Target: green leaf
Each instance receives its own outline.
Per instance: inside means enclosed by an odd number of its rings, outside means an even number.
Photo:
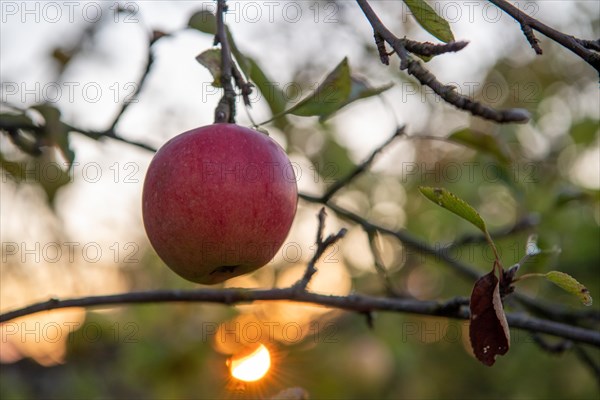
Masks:
[[[214,14],[207,10],[203,10],[193,14],[190,18],[188,23],[188,27],[198,30],[205,33],[211,34],[215,34],[217,25],[216,18]]]
[[[586,306],[591,306],[593,300],[590,294],[588,289],[571,276],[565,273],[557,271],[551,271],[545,274],[546,279],[552,282],[564,290],[578,297],[582,303]]]
[[[349,63],[347,58],[344,58],[316,89],[316,90],[289,110],[289,113],[300,116],[326,116],[332,114],[344,105],[350,96],[352,83],[351,80]]]
[[[37,180],[47,195],[50,204],[54,205],[54,201],[57,193],[60,188],[66,185],[70,182],[70,178],[69,173],[61,168],[61,163],[56,162],[53,157],[44,155],[42,157],[36,158],[33,162],[34,166],[29,166],[27,169],[37,171],[44,171],[43,173],[37,174]]]
[[[408,7],[415,18],[420,25],[431,34],[440,40],[447,43],[447,42],[454,41],[454,36],[447,21],[440,16],[423,0],[404,0],[404,2]]]
[[[221,51],[217,49],[210,49],[205,51],[196,57],[196,60],[202,65],[208,69],[212,75],[214,79],[212,85],[216,87],[221,87]]]
[[[468,128],[467,128],[453,132],[448,138],[450,141],[464,145],[484,153],[490,154],[503,164],[508,164],[511,160],[511,156],[504,143],[494,136],[483,132],[473,130]]]
[[[326,129],[325,128],[322,133],[324,141],[320,151],[310,158],[313,163],[316,171],[325,183],[332,183],[344,176],[349,175],[356,166],[350,157],[348,149],[336,141],[333,135],[333,129]]]
[[[0,151],[0,168],[8,173],[15,181],[15,182],[19,183],[25,179],[26,173],[25,163],[21,162],[17,162],[11,161],[6,159]]]
[[[344,58],[316,89],[316,90],[289,110],[288,112],[295,115],[304,116],[313,116],[317,115],[321,117],[321,122],[329,117],[343,107],[354,101],[377,95],[392,87],[394,84],[388,84],[378,88],[373,88],[369,86],[367,82],[359,78],[351,76],[348,59]]]
[[[47,104],[43,104],[30,107],[36,110],[41,114],[45,121],[43,129],[43,133],[50,144],[57,146],[69,164],[69,169],[75,157],[75,153],[71,150],[69,143],[69,126],[61,121],[61,112],[56,108]]]
[[[333,71],[329,73],[317,89],[291,108],[274,115],[272,119],[263,122],[259,125],[275,120],[284,115],[289,114],[301,116],[320,116],[319,121],[323,122],[339,110],[352,102],[369,97],[378,95],[392,87],[392,83],[375,88],[371,87],[365,80],[352,76],[350,70],[348,59],[344,58],[336,67]],[[285,100],[281,92],[282,99]]]
[[[474,225],[487,235],[487,229],[484,221],[474,208],[464,201],[452,193],[442,188],[424,187],[420,186],[419,189],[421,193],[431,201],[448,210],[468,221]]]

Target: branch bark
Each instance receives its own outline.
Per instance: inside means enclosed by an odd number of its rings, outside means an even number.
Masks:
[[[448,304],[455,304],[457,299],[452,299],[448,302],[426,301],[402,298],[388,298],[354,294],[346,296],[332,296],[297,290],[293,287],[281,289],[256,290],[240,289],[203,289],[183,291],[179,290],[162,290],[142,292],[134,292],[101,296],[94,296],[65,299],[52,299],[5,313],[0,315],[0,323],[5,323],[16,318],[44,311],[74,307],[92,307],[116,305],[177,302],[193,302],[216,303],[228,305],[261,301],[271,301],[288,300],[319,305],[359,313],[366,313],[377,311],[400,312],[413,314],[446,317],[456,319],[468,319],[469,313],[465,307],[449,307]],[[600,332],[542,319],[535,318],[522,314],[508,314],[507,319],[511,327],[532,332],[542,333],[600,347]]]
[[[408,53],[407,47],[405,45],[405,39],[401,39],[394,35],[382,22],[366,0],[356,0],[373,29],[377,44],[380,51],[380,57],[384,62],[381,52],[381,39],[389,44],[399,57],[401,62],[400,69],[405,70],[419,81],[421,85],[427,86],[448,103],[453,105],[458,108],[469,112],[474,115],[500,123],[524,123],[528,121],[530,116],[526,110],[517,108],[513,109],[498,110],[484,105],[469,98],[457,92],[453,86],[443,84],[429,71],[418,61],[413,59]],[[461,45],[446,46],[446,51],[455,51],[467,44],[463,42],[457,42]],[[413,46],[413,50],[418,50],[412,41],[408,42]]]
[[[583,40],[563,33],[552,28],[525,13],[505,0],[490,0],[488,1],[509,15],[519,23],[527,39],[538,55],[542,54],[542,50],[537,43],[538,42],[531,30],[536,30],[576,54],[600,73],[600,55],[591,50],[595,48],[594,41]],[[586,46],[586,44],[592,44],[592,46]]]

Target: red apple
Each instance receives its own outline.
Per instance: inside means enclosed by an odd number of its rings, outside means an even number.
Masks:
[[[297,186],[293,168],[284,150],[273,140],[265,134],[233,124],[214,124],[185,132],[168,141],[156,154],[151,162],[144,182],[142,211],[145,228],[150,241],[159,256],[174,272],[191,281],[204,284],[214,284],[256,270],[270,261],[281,246],[288,233],[296,211],[297,201]]]

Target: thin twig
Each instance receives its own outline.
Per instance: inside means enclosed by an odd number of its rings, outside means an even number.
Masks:
[[[556,30],[546,25],[522,11],[505,0],[489,0],[489,2],[495,5],[513,18],[520,24],[527,39],[535,50],[537,54],[541,54],[541,49],[537,44],[537,40],[534,36],[532,30],[536,30],[576,54],[600,73],[600,55],[590,50],[590,44],[593,48],[600,45],[591,41],[585,41],[566,34]]]
[[[110,130],[108,131],[95,131],[69,126],[72,132],[80,133],[81,134],[92,139],[97,140],[105,138],[109,138],[125,143],[147,150],[152,152],[156,152],[158,150],[156,148],[147,144],[122,137],[115,132]]]
[[[454,258],[447,252],[436,249],[429,245],[414,237],[405,230],[393,230],[371,222],[352,212],[330,201],[324,203],[320,197],[316,197],[305,193],[299,193],[299,197],[308,202],[316,203],[325,205],[332,210],[339,216],[355,223],[367,230],[376,230],[380,232],[394,237],[401,241],[408,249],[424,255],[430,256],[436,260],[443,262],[449,265],[458,273],[466,278],[474,281],[480,277],[480,273],[476,270]]]
[[[375,32],[374,35],[375,44],[376,44],[380,58],[380,61],[385,65],[389,65],[389,55],[386,48],[385,42],[382,37],[378,32]]]
[[[105,138],[109,138],[150,151],[156,152],[156,148],[147,144],[122,137],[112,130],[100,131],[94,131],[66,124],[70,132],[78,133],[95,140],[99,140]],[[36,134],[36,137],[40,135],[44,129],[44,125],[39,126],[25,123],[15,123],[9,120],[0,120],[0,131],[4,131],[7,132],[12,141],[17,141],[22,140],[18,134],[18,130],[30,131]],[[41,149],[31,149],[30,155],[38,156],[41,154]],[[26,150],[23,144],[16,143],[22,150]]]
[[[542,55],[543,51],[539,45],[539,41],[536,37],[530,25],[527,25],[521,24],[521,28],[527,40],[536,53],[538,55]]]
[[[307,267],[303,276],[299,281],[294,284],[293,288],[297,291],[305,291],[313,275],[317,272],[316,263],[326,250],[346,234],[346,229],[341,229],[336,235],[330,235],[325,239],[323,239],[323,232],[325,225],[326,212],[324,206],[320,211],[318,215],[319,224],[318,225],[316,242],[317,248],[314,255],[307,265]]]
[[[599,386],[600,384],[600,366],[589,354],[586,349],[581,346],[575,346],[574,351],[577,356],[584,365],[589,369],[590,369]]]
[[[138,82],[135,86],[133,94],[123,102],[113,121],[107,131],[108,132],[114,131],[121,118],[127,110],[131,104],[136,102],[138,95],[142,89],[146,81],[154,61],[153,46],[160,38],[166,36],[165,34],[159,31],[153,31],[148,43],[146,62],[143,72]]]
[[[600,321],[600,310],[591,309],[575,310],[566,306],[558,304],[553,304],[541,299],[534,299],[517,292],[511,295],[513,297],[530,312],[532,312],[542,317],[571,324],[575,324],[582,320],[593,321]]]
[[[323,244],[323,233],[325,226],[325,224],[326,212],[324,207],[322,207],[319,212],[318,217],[318,224],[316,242],[317,246],[322,246]]]
[[[370,249],[374,259],[374,265],[377,273],[381,279],[384,285],[387,292],[390,296],[398,297],[400,294],[392,282],[386,269],[381,259],[381,255],[379,251],[375,242],[376,238],[376,230],[370,230],[366,232],[369,239]]]
[[[350,183],[354,179],[368,169],[374,160],[376,156],[392,143],[396,139],[404,134],[404,126],[398,127],[390,138],[372,152],[368,158],[360,164],[349,174],[345,177],[333,183],[327,190],[322,197],[323,202],[326,202],[340,190]]]
[[[405,70],[411,75],[415,77],[421,84],[430,88],[445,101],[460,109],[468,111],[472,114],[480,117],[500,123],[508,123],[512,122],[523,123],[527,122],[530,117],[529,112],[523,109],[511,109],[499,110],[486,106],[467,97],[457,92],[453,86],[443,84],[429,71],[419,62],[411,58],[404,44],[404,40],[397,37],[384,25],[366,0],[356,0],[376,34],[382,38],[393,48],[400,58],[400,69]]]
[[[547,352],[551,354],[560,354],[571,349],[573,346],[573,342],[569,340],[562,340],[555,343],[551,343],[545,338],[537,332],[532,332],[530,335],[534,342],[542,349]]]

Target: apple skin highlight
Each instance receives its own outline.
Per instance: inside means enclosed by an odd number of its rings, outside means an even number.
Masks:
[[[202,284],[216,284],[236,276],[251,272],[268,263],[280,248],[288,234],[296,212],[298,195],[294,170],[284,150],[273,140],[265,134],[233,124],[214,124],[185,132],[169,140],[155,155],[147,171],[142,194],[142,210],[144,225],[150,242],[157,253],[169,268],[185,279]]]

